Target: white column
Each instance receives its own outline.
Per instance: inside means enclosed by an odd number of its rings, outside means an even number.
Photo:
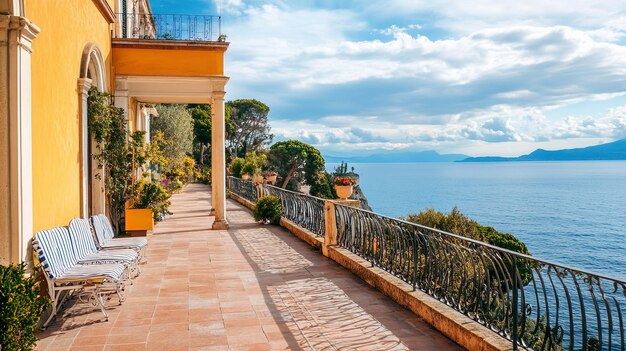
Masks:
[[[88,130],[88,94],[92,84],[91,78],[78,78],[78,91],[80,98],[80,106],[81,124],[80,128],[81,132],[81,158],[82,162],[81,169],[81,216],[86,219],[89,215],[89,181],[89,158],[91,157],[89,154],[89,148],[90,138]]]
[[[114,98],[115,96],[114,102],[114,106],[124,109],[127,116],[128,116],[129,107],[129,103],[130,99],[129,100],[128,83],[126,77],[116,77],[115,89]]]
[[[22,261],[31,262],[32,250],[30,243],[33,233],[32,172],[31,89],[31,64],[32,42],[39,32],[39,28],[23,17],[7,15],[0,15],[0,183],[0,263],[12,262],[17,263]]]
[[[213,229],[228,229],[229,226],[226,217],[226,212],[225,208],[226,204],[225,165],[225,112],[224,99],[225,93],[223,90],[224,81],[221,85],[221,90],[213,91],[211,108],[212,114],[212,137],[211,141],[212,145],[212,196],[215,220],[213,225]]]

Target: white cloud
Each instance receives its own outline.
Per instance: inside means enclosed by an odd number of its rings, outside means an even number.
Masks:
[[[228,98],[259,98],[271,107],[271,124],[278,137],[301,139],[323,147],[341,145],[353,148],[452,148],[457,145],[485,142],[507,145],[512,142],[538,143],[577,138],[626,138],[626,120],[622,108],[609,113],[556,119],[550,112],[556,108],[582,102],[614,98],[626,94],[626,47],[620,43],[626,32],[626,4],[614,0],[598,3],[560,0],[495,3],[487,0],[468,1],[452,0],[430,2],[397,0],[339,9],[315,7],[319,2],[302,2],[223,0],[222,8],[235,16],[224,20],[224,31],[232,42],[226,57],[227,72],[231,77]],[[371,18],[386,18],[388,23],[401,23],[382,29]],[[431,35],[432,28],[446,29],[446,34]]]

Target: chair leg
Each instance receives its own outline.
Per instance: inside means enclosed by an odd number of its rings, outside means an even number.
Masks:
[[[102,294],[99,287],[96,287],[93,292],[95,300],[97,304],[100,308],[105,317],[105,321],[109,321],[109,317],[107,312],[104,306],[104,302],[102,296]]]
[[[48,326],[58,311],[59,306],[58,308],[59,295],[64,291],[55,289],[54,282],[51,281],[46,278],[46,282],[48,283],[48,291],[50,295],[51,302],[52,308],[52,312],[50,312],[50,316],[48,318],[41,327],[41,328],[45,330]]]
[[[122,293],[123,285],[123,284],[124,283],[120,282],[115,285],[117,296],[118,296],[119,304],[120,306],[124,301],[125,299]]]
[[[55,316],[57,312],[57,307],[58,295],[56,294],[61,293],[54,290],[54,284],[49,284],[50,289],[49,290],[50,292],[52,309],[51,313],[47,320],[46,320],[42,326],[42,329],[45,330],[51,321]]]

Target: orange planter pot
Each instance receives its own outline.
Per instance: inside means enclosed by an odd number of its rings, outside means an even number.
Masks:
[[[138,209],[126,208],[125,211],[125,227],[126,231],[149,231],[154,229],[154,223],[153,214],[151,209]]]
[[[340,185],[335,185],[335,189],[337,194],[340,199],[345,200],[349,198],[352,195],[353,191],[353,186],[349,185],[342,186]]]
[[[272,176],[267,176],[266,178],[268,182],[270,182],[273,186],[276,183],[277,177],[278,176],[274,175]]]

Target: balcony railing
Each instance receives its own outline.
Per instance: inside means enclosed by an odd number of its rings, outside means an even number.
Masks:
[[[515,348],[520,347],[536,350],[625,350],[626,294],[626,281],[581,270],[524,255],[467,238],[355,208],[336,204],[335,209],[337,228],[337,244],[369,261],[373,265],[383,269],[467,316],[513,342]]]
[[[280,200],[283,213],[283,217],[303,228],[308,230],[319,237],[323,237],[325,230],[324,201],[323,199],[308,195],[287,190],[269,185],[264,188],[269,194],[277,196]]]
[[[225,37],[221,35],[221,16],[199,15],[159,14],[125,13],[117,14],[118,23],[116,33],[117,38],[149,39],[156,40],[175,40],[198,41],[224,41]]]
[[[525,255],[468,238],[334,202],[335,211],[325,212],[325,200],[267,185],[254,194],[274,194],[281,199],[284,217],[319,236],[325,236],[325,242],[332,242],[328,230],[336,231],[336,245],[348,250],[410,284],[414,290],[420,290],[511,341],[514,349],[590,351],[601,350],[626,350],[626,280],[579,269]],[[241,180],[229,176],[229,190],[250,201],[256,202],[250,191],[240,185]],[[326,221],[334,221],[337,227],[329,230],[325,225]]]
[[[259,196],[258,189],[257,185],[253,182],[248,180],[243,180],[239,178],[233,177],[227,177],[227,186],[228,190],[245,199],[255,204],[258,200]]]

